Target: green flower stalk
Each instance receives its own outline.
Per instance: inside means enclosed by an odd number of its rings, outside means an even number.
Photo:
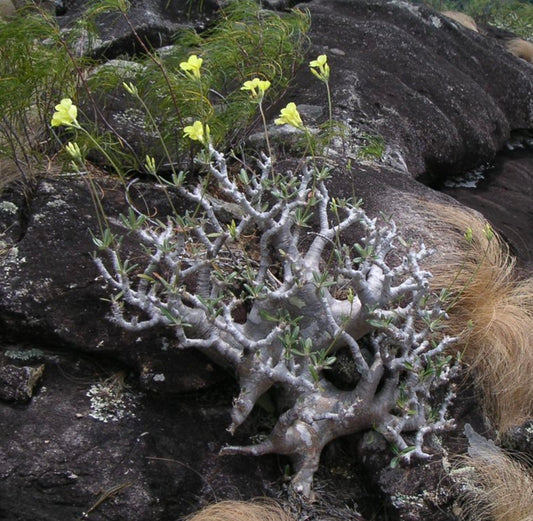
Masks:
[[[332,105],[330,88],[329,86],[330,68],[327,62],[327,55],[323,54],[317,57],[316,59],[309,62],[309,65],[311,73],[326,85],[327,93],[329,116],[329,122],[331,126],[333,120],[332,115]]]
[[[245,82],[240,90],[249,91],[250,96],[253,100],[257,101],[262,120],[265,133],[265,138],[269,156],[272,157],[272,153],[269,139],[267,122],[266,121],[266,117],[262,105],[262,103],[265,93],[271,85],[271,82],[267,80],[262,80],[256,77],[251,80]]]

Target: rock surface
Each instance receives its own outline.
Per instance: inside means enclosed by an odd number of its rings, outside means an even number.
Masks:
[[[228,441],[229,408],[234,394],[233,377],[196,352],[179,350],[169,329],[133,334],[119,330],[108,322],[108,293],[99,280],[90,253],[95,249],[90,236],[98,227],[88,185],[81,177],[51,177],[42,179],[30,194],[13,185],[3,192],[0,207],[0,342],[3,368],[45,368],[28,404],[0,401],[0,518],[10,521],[80,519],[84,511],[93,520],[175,520],[207,502],[225,498],[245,499],[263,494],[283,497],[283,458],[218,457],[218,449]],[[391,213],[409,234],[433,240],[417,209],[418,200],[453,202],[427,185],[440,186],[446,179],[491,161],[516,129],[533,129],[533,67],[507,54],[496,39],[467,30],[431,10],[400,0],[316,0],[299,5],[312,13],[310,58],[327,52],[331,68],[334,117],[349,127],[351,137],[331,151],[339,165],[330,188],[332,193],[361,196],[370,214]],[[373,519],[454,519],[455,482],[441,476],[442,466],[388,469],[388,448],[375,446],[369,454],[359,436],[335,442],[324,454],[324,466],[317,480],[319,503],[314,507],[301,506],[300,514],[308,519],[362,519],[356,510]],[[499,176],[489,179],[498,189],[496,197],[484,195],[479,208],[498,218],[500,229],[527,262],[531,251],[530,199],[531,169],[507,160],[512,172],[508,186],[498,188]],[[207,13],[182,19],[184,2],[175,2],[176,12],[163,9],[166,2],[133,2],[132,24],[142,33],[148,25],[165,38],[148,40],[156,46],[181,24],[201,27],[212,13],[215,2],[205,2]],[[271,114],[289,101],[308,106],[323,121],[327,113],[323,86],[313,81],[307,67],[302,67],[288,93]],[[473,423],[484,435],[484,425],[470,391],[464,390],[455,412],[460,427],[445,439],[446,451],[459,451],[463,422]],[[97,53],[108,58],[132,49],[131,28],[121,23],[101,39],[106,43]],[[110,179],[96,178],[107,215],[116,215],[125,209],[122,187]],[[383,136],[387,151],[382,160],[355,164],[363,132]],[[259,433],[271,421],[266,404],[239,430],[237,443]],[[159,216],[168,211],[168,202],[156,187],[138,184],[138,194]],[[64,26],[76,19],[84,2],[65,2]],[[447,192],[473,206],[479,195],[464,197],[451,190]],[[435,490],[442,484],[440,497],[422,492]],[[352,170],[345,164],[354,159]]]
[[[520,264],[527,270],[531,270],[533,266],[533,206],[531,202],[533,198],[533,149],[529,146],[522,148],[516,148],[512,150],[503,150],[487,168],[482,171],[483,179],[480,179],[475,188],[445,185],[442,191],[450,195],[463,204],[477,210],[487,217],[509,244],[512,252],[518,259]]]

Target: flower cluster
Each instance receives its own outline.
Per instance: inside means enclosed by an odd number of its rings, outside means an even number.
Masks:
[[[319,55],[316,60],[312,60],[309,64],[311,72],[320,80],[324,82],[328,82],[329,80],[330,70],[329,66],[327,62],[327,55]]]
[[[201,76],[201,72],[200,70],[203,62],[203,58],[198,58],[198,56],[193,54],[188,59],[186,62],[180,62],[180,68],[192,79],[198,80]]]
[[[250,91],[250,96],[254,99],[262,100],[263,97],[267,89],[271,86],[271,82],[267,80],[262,80],[256,77],[251,80],[245,82],[241,88],[241,90]]]
[[[61,100],[59,104],[54,107],[56,111],[53,115],[51,122],[51,127],[66,126],[77,126],[77,115],[78,113],[76,105],[75,106],[70,98],[66,98]]]

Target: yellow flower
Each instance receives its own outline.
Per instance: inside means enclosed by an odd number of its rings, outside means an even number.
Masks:
[[[156,162],[154,157],[147,155],[145,157],[145,167],[150,174],[155,175],[157,171]]]
[[[194,79],[199,79],[201,75],[200,70],[203,62],[203,58],[198,58],[197,55],[191,55],[186,62],[181,62],[180,67],[188,76]]]
[[[138,91],[137,87],[130,82],[130,83],[123,82],[123,86],[125,89],[129,94],[134,96],[138,96]]]
[[[51,122],[51,127],[60,126],[73,126],[77,124],[77,108],[72,102],[71,98],[64,98],[59,104],[55,106],[56,111],[53,115]]]
[[[280,125],[287,124],[299,129],[303,128],[303,123],[301,119],[300,115],[296,107],[295,103],[289,102],[285,108],[281,110],[280,117],[274,121],[276,125]]]
[[[266,90],[271,86],[271,82],[267,80],[261,80],[257,77],[245,82],[241,88],[241,90],[250,91],[251,97],[256,98],[262,98]]]
[[[327,55],[319,55],[316,60],[313,60],[309,62],[310,69],[313,74],[322,81],[326,82],[329,80],[330,70],[329,66],[327,63]]]
[[[209,140],[210,130],[208,125],[205,125],[205,129],[201,121],[196,120],[191,126],[184,127],[184,137],[187,137],[194,141],[198,141],[204,144]]]
[[[78,162],[82,161],[82,156],[81,151],[77,143],[68,142],[65,146],[65,148],[66,152],[70,155],[72,159]]]

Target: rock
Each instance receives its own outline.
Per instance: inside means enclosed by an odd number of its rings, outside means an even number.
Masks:
[[[118,365],[98,363],[76,356],[57,354],[45,358],[46,371],[39,391],[26,406],[0,404],[0,436],[2,443],[0,454],[0,487],[2,494],[0,513],[4,519],[82,519],[84,511],[93,520],[128,518],[133,521],[174,520],[192,510],[200,496],[210,500],[272,495],[267,483],[277,479],[280,474],[274,457],[251,461],[247,458],[218,458],[218,450],[230,437],[224,430],[229,421],[228,411],[231,395],[222,389],[216,394],[177,399],[169,395],[164,398],[143,394],[129,378],[116,380]],[[98,394],[107,400],[106,408],[93,397]],[[120,401],[128,404],[128,409],[120,412]]]
[[[513,427],[506,432],[503,438],[502,443],[503,447],[510,450],[512,455],[522,454],[526,456],[524,459],[530,462],[533,455],[533,420],[529,420],[520,425]]]
[[[0,19],[4,19],[8,18],[14,14],[15,14],[16,9],[12,1],[10,0],[0,0]]]
[[[10,185],[3,191],[0,206],[0,348],[29,358],[16,364],[9,356],[4,368],[24,378],[29,368],[44,368],[40,386],[31,386],[32,398],[23,404],[0,403],[0,517],[8,519],[78,519],[85,511],[91,519],[176,520],[209,500],[285,494],[279,480],[286,460],[275,457],[218,457],[218,450],[231,440],[226,430],[235,387],[232,376],[195,351],[181,351],[170,328],[135,334],[121,330],[109,321],[109,290],[103,286],[93,262],[91,233],[99,229],[94,204],[84,176],[44,177],[26,194]],[[336,165],[329,189],[334,196],[361,196],[370,215],[392,214],[408,238],[434,243],[439,232],[428,228],[419,207],[422,200],[455,204],[449,196],[431,189],[449,178],[492,160],[514,130],[533,127],[533,68],[505,52],[500,42],[485,32],[473,33],[425,7],[398,0],[315,0],[298,6],[309,9],[313,20],[310,58],[326,52],[331,68],[334,117],[348,127],[349,138],[332,146],[331,156]],[[342,519],[340,502],[351,505],[344,517],[357,518],[357,505],[370,520],[385,507],[391,520],[453,519],[453,504],[457,491],[438,458],[429,465],[390,469],[388,447],[370,432],[362,439],[339,440],[327,448],[317,488],[332,505],[337,496],[337,517],[321,511],[321,520]],[[215,2],[204,1],[205,11],[188,19],[187,2],[132,2],[131,24],[146,42],[157,47],[167,44],[174,29],[191,26],[202,28],[215,9]],[[304,65],[284,98],[268,113],[272,120],[282,105],[295,100],[315,127],[328,116],[324,90]],[[102,42],[91,52],[104,60],[138,50],[135,36],[124,18],[105,14],[98,22]],[[461,426],[467,420],[483,433],[483,419],[469,389],[463,390],[454,413],[460,426],[442,439],[451,454],[465,449]],[[527,242],[528,199],[519,188],[528,182],[523,166],[517,166],[509,183],[514,189],[498,192],[514,195],[500,211],[505,225],[516,200],[524,227],[514,228]],[[108,215],[115,217],[126,209],[121,183],[99,176],[96,190]],[[151,213],[163,218],[170,210],[165,194],[154,185],[137,183],[136,201],[146,201]],[[356,163],[363,133],[382,136],[386,149],[383,159]],[[245,443],[250,435],[259,435],[272,420],[267,410],[257,410],[231,443]],[[85,7],[84,1],[64,1],[61,25],[70,28]],[[311,520],[321,509],[307,506],[302,510]],[[279,168],[295,164],[290,152]],[[124,248],[135,249],[134,239],[125,238]],[[295,2],[270,2],[280,9]]]
[[[6,244],[0,276],[0,323],[4,341],[24,342],[38,339],[39,343],[93,354],[97,356],[113,356],[143,376],[142,381],[147,388],[170,391],[189,391],[199,389],[225,379],[224,375],[197,351],[175,349],[176,342],[170,330],[163,330],[129,333],[113,325],[109,320],[108,289],[103,286],[91,256],[95,249],[91,234],[98,234],[98,223],[89,185],[85,179],[78,177],[41,180],[25,203],[30,214],[27,220],[20,218],[20,207],[7,199],[1,204],[8,209],[0,216],[0,230],[18,230],[16,243],[12,236]],[[97,181],[107,215],[116,216],[125,211],[123,188],[117,181],[101,179]],[[152,187],[144,186],[153,212],[168,212],[168,202],[161,191],[157,196]],[[164,379],[155,377],[159,374],[165,374]],[[140,184],[138,195],[144,191]]]
[[[533,68],[507,53],[497,41],[464,28],[426,7],[399,0],[333,0],[329,2],[316,0],[299,6],[310,11],[313,22],[310,34],[313,45],[310,56],[326,53],[331,67],[331,84],[335,118],[346,124],[353,135],[360,135],[362,131],[383,136],[387,149],[384,162],[403,168],[405,173],[424,183],[433,185],[451,175],[469,170],[492,159],[510,137],[511,130],[530,128],[533,122]],[[296,84],[284,101],[325,106],[325,96],[305,66],[297,74]],[[345,158],[354,158],[356,141],[348,141],[341,152]]]
[[[523,148],[505,149],[498,155],[490,166],[480,172],[481,177],[475,187],[463,187],[464,176],[453,183],[449,182],[442,188],[443,192],[450,195],[463,204],[479,211],[486,217],[506,240],[510,246],[512,254],[516,256],[525,270],[533,269],[533,209],[531,202],[533,195],[533,148],[527,146]]]
[[[88,55],[98,58],[112,59],[122,55],[133,55],[144,52],[144,46],[151,49],[162,47],[171,43],[175,33],[187,28],[204,29],[209,21],[213,13],[218,7],[216,0],[204,0],[197,2],[190,2],[186,0],[175,0],[168,2],[155,0],[129,1],[129,8],[126,15],[112,10],[108,11],[100,10],[95,18],[96,40],[90,42],[83,33],[76,44],[76,51],[81,55]],[[88,11],[87,3],[82,0],[65,1],[58,20],[62,30],[71,30],[79,19]]]
[[[34,393],[34,389],[38,380],[42,377],[44,369],[44,365],[33,367],[28,366],[18,367],[14,365],[7,364],[0,367],[0,400],[22,403],[29,401]]]

